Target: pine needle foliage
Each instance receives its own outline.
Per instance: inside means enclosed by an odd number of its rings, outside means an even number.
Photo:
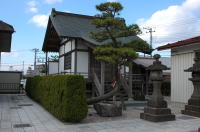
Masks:
[[[97,60],[104,61],[111,64],[120,65],[128,64],[130,61],[138,57],[138,56],[137,52],[150,53],[151,53],[151,51],[150,47],[147,42],[140,39],[124,43],[119,40],[123,39],[121,38],[126,39],[126,37],[133,37],[142,33],[138,25],[137,24],[127,25],[124,18],[120,17],[120,13],[123,9],[123,6],[118,2],[107,2],[96,6],[96,9],[101,13],[96,15],[96,17],[92,22],[99,30],[96,32],[91,32],[91,38],[92,38],[98,42],[105,43],[101,46],[97,47],[94,51]]]

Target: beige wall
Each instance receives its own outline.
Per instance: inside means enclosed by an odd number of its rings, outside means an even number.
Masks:
[[[190,81],[187,79],[191,77],[191,73],[189,72],[184,72],[185,69],[187,69],[193,65],[194,52],[190,52],[188,53],[172,54],[171,61],[172,61],[171,72],[171,100],[175,102],[180,102],[187,103],[188,100],[191,96],[193,90],[193,86],[191,81]]]

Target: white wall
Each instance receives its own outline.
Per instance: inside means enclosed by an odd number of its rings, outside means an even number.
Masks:
[[[58,72],[58,68],[59,70],[58,66],[58,62],[51,62],[47,63],[49,64],[48,68],[48,72],[50,75],[53,74],[57,74]]]
[[[77,54],[77,72],[88,73],[88,60],[89,56],[88,58],[88,52],[82,52],[78,51]]]
[[[60,58],[59,59],[59,73],[64,72],[64,56]]]
[[[64,55],[63,57],[62,55],[71,51],[75,49],[75,40],[71,40],[67,42],[62,46],[60,48],[60,54],[62,57],[59,58],[59,73],[64,72],[70,72],[74,73],[75,71],[75,52],[74,50],[71,54],[72,59],[71,57],[71,69],[67,70],[64,70]],[[89,59],[88,52],[84,51],[77,51],[77,73],[88,73],[88,63]],[[77,45],[77,49],[86,50],[88,49],[87,44],[88,43],[82,40],[78,40]]]
[[[193,52],[188,52],[190,53],[185,53],[172,55],[171,59],[172,63],[171,70],[171,100],[175,102],[178,102],[187,103],[188,99],[190,98],[193,91],[193,87],[192,82],[188,80],[191,76],[191,73],[189,72],[184,72],[185,69],[187,69],[193,65],[194,61],[193,62],[194,54]]]

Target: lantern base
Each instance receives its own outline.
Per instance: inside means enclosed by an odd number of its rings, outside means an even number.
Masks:
[[[182,112],[182,114],[198,117],[200,117],[200,96],[192,96],[188,101],[188,105],[185,105],[185,110],[180,111]]]
[[[145,107],[144,109],[144,113],[142,113],[140,114],[140,118],[146,120],[154,122],[158,122],[171,121],[175,120],[175,115],[170,112],[172,111],[168,108],[159,108]]]
[[[182,110],[181,113],[187,115],[198,117],[200,118],[200,106],[188,105],[186,105],[185,108],[185,110]]]

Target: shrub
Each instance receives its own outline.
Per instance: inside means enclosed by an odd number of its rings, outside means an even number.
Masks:
[[[38,76],[30,78],[27,79],[26,91],[28,96],[29,96],[40,104],[57,118],[63,121],[72,122],[78,122],[86,117],[88,109],[86,99],[86,84],[84,79],[83,76],[79,75],[54,75],[52,76]]]

